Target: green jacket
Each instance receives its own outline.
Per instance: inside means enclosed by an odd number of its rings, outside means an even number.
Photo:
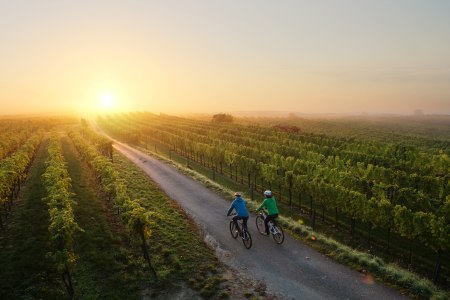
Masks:
[[[278,214],[279,212],[277,207],[275,198],[265,198],[263,202],[257,209],[257,211],[261,210],[264,206],[268,211],[268,215]]]

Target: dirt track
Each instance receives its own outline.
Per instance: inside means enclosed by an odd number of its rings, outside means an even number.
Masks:
[[[210,243],[214,245],[221,260],[228,265],[238,270],[242,276],[254,279],[266,285],[269,292],[278,296],[282,299],[407,299],[409,298],[392,289],[381,284],[370,282],[365,275],[338,264],[299,241],[294,239],[287,235],[285,241],[282,245],[276,245],[271,238],[259,235],[255,225],[255,215],[251,215],[249,222],[249,228],[253,238],[253,247],[249,250],[245,249],[240,239],[234,240],[229,233],[229,219],[225,215],[230,203],[192,179],[180,173],[174,168],[125,144],[115,142],[113,147],[126,156],[143,170],[172,198],[178,202],[193,218],[205,232]]]

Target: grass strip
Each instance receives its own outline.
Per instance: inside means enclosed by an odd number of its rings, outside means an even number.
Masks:
[[[0,250],[0,299],[63,299],[67,297],[65,289],[54,266],[49,260],[46,254],[50,251],[48,243],[49,237],[48,229],[49,221],[48,207],[41,199],[47,195],[42,182],[42,176],[46,167],[45,162],[48,156],[47,150],[48,140],[44,140],[37,152],[29,171],[28,177],[19,195],[19,200],[14,207],[11,217],[8,221],[8,228],[1,233]]]
[[[101,194],[95,191],[99,189],[88,168],[82,163],[72,142],[65,136],[62,141],[63,152],[72,182],[72,187],[77,204],[74,208],[77,222],[86,232],[77,236],[74,244],[75,252],[79,258],[74,270],[74,276],[76,280],[76,295],[82,299],[140,299],[139,293],[144,279],[143,271],[134,255],[125,246],[121,239],[123,232],[111,223],[115,221],[109,217],[113,212],[108,211]]]

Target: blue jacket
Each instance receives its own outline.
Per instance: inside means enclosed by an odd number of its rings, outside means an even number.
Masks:
[[[240,197],[237,197],[231,204],[230,208],[228,210],[227,215],[228,217],[231,213],[233,209],[235,209],[238,217],[247,217],[249,216],[248,211],[246,207],[246,203],[245,200]]]

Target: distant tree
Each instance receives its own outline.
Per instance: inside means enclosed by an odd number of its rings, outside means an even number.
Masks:
[[[232,123],[233,121],[233,116],[228,114],[220,113],[221,114],[217,114],[213,115],[212,121],[215,122],[221,122]]]

